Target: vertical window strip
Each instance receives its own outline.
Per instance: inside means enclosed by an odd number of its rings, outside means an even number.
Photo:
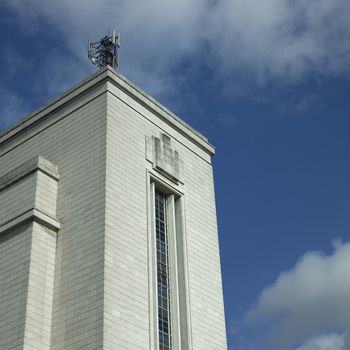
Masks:
[[[166,205],[166,196],[156,190],[155,195],[155,216],[156,234],[157,256],[157,283],[158,305],[158,322],[159,344],[159,350],[172,350],[171,331],[171,317],[170,304],[171,300],[170,291],[169,268],[168,239]]]

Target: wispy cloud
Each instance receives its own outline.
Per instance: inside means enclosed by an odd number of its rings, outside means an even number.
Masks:
[[[42,89],[37,95],[51,97],[77,82],[93,70],[86,58],[85,46],[88,36],[97,39],[109,28],[116,27],[122,33],[121,72],[152,95],[166,103],[179,91],[183,91],[188,83],[199,74],[203,75],[202,82],[210,71],[210,81],[219,88],[215,90],[230,100],[242,95],[251,96],[255,89],[248,86],[254,86],[295,84],[311,77],[334,76],[349,76],[350,44],[348,37],[350,30],[350,3],[346,0],[321,0],[317,1],[301,0],[192,0],[165,1],[161,0],[63,0],[54,2],[42,0],[3,0],[1,6],[9,11],[12,24],[23,29],[23,40],[30,40],[31,35],[38,44],[45,27],[45,35],[52,39],[52,44],[42,59],[26,57],[22,64],[14,65],[12,61],[4,62],[6,75],[19,74],[26,69],[37,71],[33,93]],[[299,107],[300,111],[311,105],[304,98]]]
[[[347,19],[350,12],[350,4],[343,0],[323,0],[319,1],[295,0],[268,0],[263,2],[256,0],[223,0],[218,3],[211,17],[214,28],[212,42],[216,39],[219,57],[225,64],[225,69],[236,70],[238,66],[249,70],[261,80],[278,77],[286,81],[300,79],[312,73],[323,74],[343,74],[348,72],[347,65],[350,58],[350,44],[345,33],[349,30],[350,25]]]
[[[188,56],[198,54],[202,55],[201,59],[209,65],[216,61],[219,72],[233,74],[245,70],[261,81],[272,78],[280,78],[285,81],[299,79],[309,74],[347,74],[350,60],[350,45],[347,34],[350,29],[350,3],[345,0],[321,0],[317,1],[297,0],[266,0],[262,2],[258,0],[222,0],[216,1],[184,0],[172,1],[150,0],[146,2],[135,0],[109,0],[69,1],[49,2],[41,0],[4,0],[8,7],[12,8],[26,26],[33,28],[38,24],[37,20],[46,21],[64,35],[71,50],[83,55],[81,48],[87,37],[105,31],[106,26],[117,26],[123,34],[122,62],[125,70],[130,74],[138,67],[137,76],[142,69],[145,81],[150,75],[164,77]]]
[[[348,333],[336,334],[338,333],[331,333],[329,334],[323,334],[316,337],[308,341],[304,344],[296,349],[294,350],[348,350],[350,347],[350,341]]]

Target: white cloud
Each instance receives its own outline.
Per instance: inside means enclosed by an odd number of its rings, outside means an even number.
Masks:
[[[159,80],[170,79],[169,72],[173,76],[177,66],[186,56],[197,55],[196,60],[215,67],[216,70],[225,74],[236,74],[240,71],[250,72],[255,78],[262,81],[277,77],[285,81],[300,79],[309,73],[328,74],[347,74],[350,61],[350,44],[347,33],[350,29],[350,3],[346,0],[320,0],[316,1],[302,0],[221,0],[214,1],[192,0],[179,0],[175,1],[153,0],[144,1],[138,0],[62,0],[57,2],[42,0],[5,0],[5,4],[16,11],[27,28],[35,27],[38,19],[45,20],[59,30],[69,42],[70,48],[77,53],[84,55],[84,44],[88,36],[99,36],[110,26],[117,26],[122,33],[122,48],[121,53],[123,70],[132,76],[138,77],[140,73],[145,86],[151,76]]]
[[[106,32],[107,28],[117,27],[121,34],[122,39],[121,60],[121,71],[153,94],[159,95],[175,88],[173,84],[176,80],[176,74],[170,74],[184,57],[193,53],[198,43],[201,24],[201,20],[206,14],[205,2],[198,0],[188,1],[184,0],[172,1],[150,0],[146,1],[134,0],[127,1],[109,0],[77,0],[73,1],[63,0],[56,2],[37,0],[5,0],[5,4],[17,13],[24,28],[35,31],[39,26],[39,20],[44,21],[57,30],[64,38],[68,47],[75,56],[81,57],[87,68],[90,64],[86,58],[85,48],[88,37],[96,40]]]
[[[313,338],[301,346],[294,350],[349,350],[349,344],[345,334],[329,333],[331,334],[323,334]]]
[[[266,324],[270,329],[271,349],[283,349],[308,338],[332,330],[347,329],[350,325],[350,305],[349,301],[350,289],[350,243],[343,244],[338,242],[334,246],[334,251],[332,255],[326,255],[320,252],[308,252],[301,258],[293,269],[281,273],[273,284],[263,290],[254,306],[247,312],[247,323],[251,326]]]
[[[86,38],[98,39],[109,28],[116,27],[122,34],[121,63],[120,71],[152,95],[166,104],[170,104],[179,91],[184,92],[191,81],[200,76],[201,82],[207,78],[203,75],[210,71],[210,83],[215,86],[215,93],[231,100],[236,98],[257,95],[253,87],[265,82],[273,82],[273,86],[300,82],[311,76],[349,76],[350,54],[350,42],[347,37],[350,30],[350,2],[346,0],[181,0],[62,0],[58,1],[36,0],[3,0],[1,6],[10,9],[14,14],[12,22],[23,28],[23,39],[30,40],[31,34],[38,44],[44,21],[46,34],[53,40],[51,48],[44,48],[47,52],[38,63],[36,58],[26,57],[24,65],[14,65],[12,61],[4,62],[6,74],[19,74],[31,63],[30,70],[37,73],[34,90],[40,98],[46,95],[46,101],[77,82],[94,70],[86,57]],[[296,103],[303,111],[307,100],[304,104]],[[7,48],[15,52],[17,48]]]
[[[250,69],[262,80],[271,77],[279,77],[287,81],[299,79],[305,75],[313,72],[324,74],[342,74],[348,71],[347,67],[350,57],[350,44],[345,33],[349,30],[350,24],[348,20],[350,9],[350,2],[342,0],[322,0],[318,1],[298,0],[270,0],[262,2],[257,0],[222,0],[218,5],[212,17],[215,29],[212,34],[217,38],[219,49],[228,69],[235,69],[237,64],[246,69]]]

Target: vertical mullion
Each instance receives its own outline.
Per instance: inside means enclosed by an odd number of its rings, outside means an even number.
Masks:
[[[177,258],[176,226],[175,198],[174,194],[169,194],[166,199],[167,215],[168,226],[167,224],[168,250],[168,254],[170,263],[169,266],[169,276],[172,278],[169,282],[169,287],[171,291],[171,315],[170,313],[171,323],[172,347],[176,349],[181,349],[181,339],[179,317],[179,311],[178,278],[178,272],[177,267],[178,263]]]
[[[149,225],[149,229],[151,233],[149,237],[149,280],[156,282],[150,284],[150,331],[152,335],[150,338],[150,349],[159,349],[158,310],[159,308],[157,282],[157,253],[156,230],[156,216],[155,183],[151,181],[147,183],[149,183],[149,192],[150,196],[149,201],[150,218]]]

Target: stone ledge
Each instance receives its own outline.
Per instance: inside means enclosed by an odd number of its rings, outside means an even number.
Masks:
[[[20,180],[30,175],[34,172],[38,170],[44,173],[54,179],[58,181],[59,179],[59,175],[57,166],[45,159],[40,155],[34,158],[33,158],[2,176],[0,178],[0,191],[1,191],[15,183]]]
[[[60,223],[57,219],[53,218],[42,212],[34,208],[25,212],[5,223],[0,225],[0,235],[5,232],[10,230],[23,223],[31,221],[35,221],[43,225],[56,232],[60,229]]]
[[[139,104],[149,110],[177,131],[211,156],[215,155],[215,148],[208,141],[208,139],[170,111],[165,107],[139,88],[124,76],[108,66],[101,69],[74,87],[58,97],[51,102],[31,114],[17,123],[9,129],[0,134],[0,145],[13,137],[28,127],[32,126],[40,121],[45,119],[60,108],[66,106],[74,100],[80,98],[89,91],[108,82],[124,92]],[[106,85],[103,92],[106,92],[110,89]]]

